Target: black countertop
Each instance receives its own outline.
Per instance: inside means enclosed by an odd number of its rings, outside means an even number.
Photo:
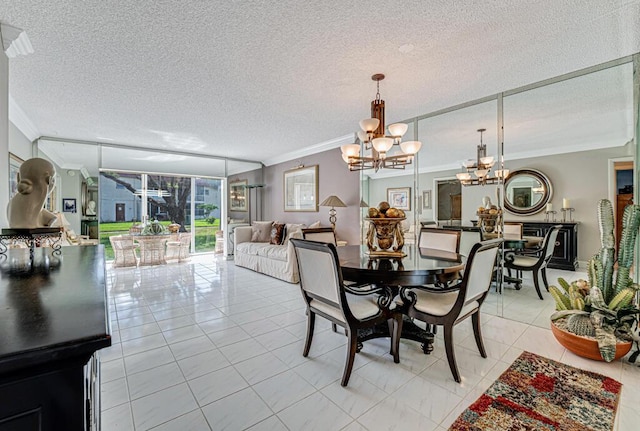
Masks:
[[[50,248],[36,248],[35,261],[41,263],[46,259],[52,264],[48,270],[38,269],[23,274],[9,273],[5,270],[0,272],[0,372],[4,373],[34,365],[88,355],[101,348],[112,345],[109,330],[105,278],[104,247],[100,246],[63,247],[61,257],[57,258],[48,254],[45,259],[44,252],[51,252]],[[5,267],[13,258],[9,249],[9,255],[1,264]]]

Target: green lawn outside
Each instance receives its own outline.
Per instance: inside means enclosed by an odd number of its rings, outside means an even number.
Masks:
[[[195,242],[196,252],[202,252],[213,251],[215,248],[215,232],[220,229],[220,220],[218,220],[212,225],[208,224],[205,220],[195,220],[195,227],[196,231],[195,236]],[[100,223],[99,227],[100,231],[100,243],[104,245],[106,259],[110,260],[114,258],[114,254],[109,239],[110,236],[119,235],[124,235],[129,233],[129,229],[135,224],[131,222],[114,222],[110,223]],[[161,222],[162,225],[167,226],[172,223],[169,221]]]

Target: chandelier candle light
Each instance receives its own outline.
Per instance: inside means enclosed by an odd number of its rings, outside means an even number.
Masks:
[[[412,162],[415,154],[421,149],[422,143],[418,141],[411,141],[401,142],[402,136],[408,131],[408,125],[403,123],[395,123],[388,126],[389,135],[385,135],[385,102],[381,98],[379,90],[379,82],[385,78],[384,74],[376,74],[371,77],[377,84],[376,98],[371,103],[371,118],[362,120],[358,123],[362,130],[357,133],[358,137],[355,144],[342,145],[341,149],[343,160],[347,163],[350,171],[373,169],[377,172],[380,168],[403,169]],[[392,155],[388,154],[394,145],[398,145],[403,153]],[[360,155],[366,151],[372,151],[370,156]]]
[[[509,170],[505,169],[500,169],[495,171],[495,177],[490,176],[491,169],[495,164],[495,160],[493,156],[486,156],[486,146],[483,142],[483,134],[486,130],[485,127],[477,130],[480,134],[480,143],[477,147],[477,155],[476,159],[468,159],[461,164],[467,171],[456,174],[457,179],[465,186],[472,185],[476,185],[495,184],[509,175]]]

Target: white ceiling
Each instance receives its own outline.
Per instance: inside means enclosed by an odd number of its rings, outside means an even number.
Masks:
[[[358,120],[369,116],[369,103],[376,93],[370,75],[384,72],[387,77],[381,84],[381,93],[387,104],[387,124],[640,52],[640,0],[580,0],[441,1],[427,0],[350,2],[336,0],[318,2],[282,1],[208,1],[194,0],[151,2],[121,0],[117,2],[16,0],[0,3],[0,19],[26,30],[36,53],[10,61],[10,94],[41,135],[207,154],[273,163],[304,149],[355,132]],[[453,166],[454,160],[473,156],[478,137],[475,122],[450,121],[466,134],[467,150],[463,158],[434,135],[425,143],[431,168]],[[511,145],[532,145],[540,136],[524,134]],[[530,118],[530,111],[514,110],[512,121]],[[624,118],[627,107],[611,107]],[[534,98],[544,107],[544,96]]]

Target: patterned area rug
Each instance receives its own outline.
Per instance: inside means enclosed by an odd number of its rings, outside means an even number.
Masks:
[[[524,351],[520,356],[481,397],[464,411],[449,429],[451,431],[514,431],[519,430],[612,431],[622,384],[608,377],[595,373],[582,370]]]

